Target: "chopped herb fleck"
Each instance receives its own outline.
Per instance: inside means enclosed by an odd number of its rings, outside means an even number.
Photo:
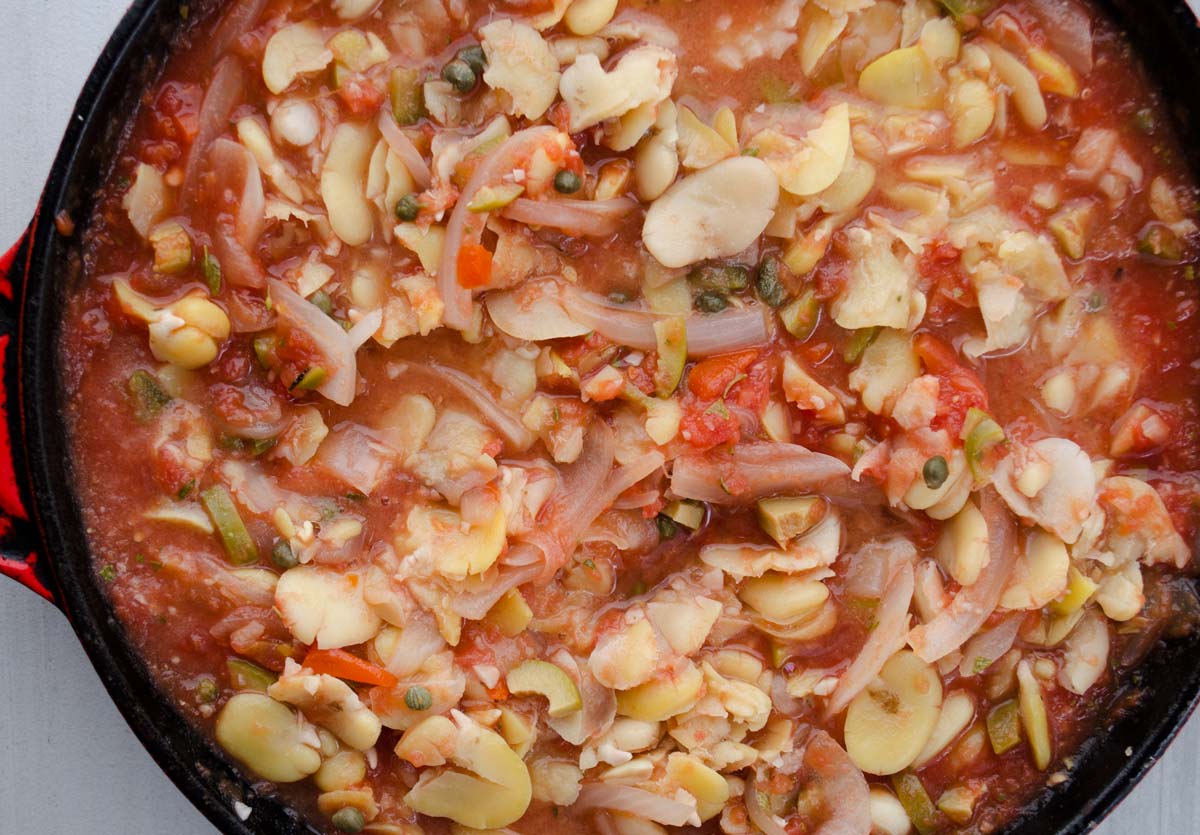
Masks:
[[[106,564],[100,569],[99,574],[100,578],[106,582],[111,582],[115,580],[117,576],[117,571],[114,565],[110,564]]]

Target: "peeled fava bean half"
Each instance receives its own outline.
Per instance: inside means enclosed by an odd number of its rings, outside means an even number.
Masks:
[[[292,709],[262,693],[244,692],[236,695],[228,701],[217,718],[215,731],[216,739],[223,749],[260,777],[278,783],[296,782],[318,771],[321,766],[321,753],[301,740],[302,723]]]
[[[884,665],[878,676],[851,702],[847,712],[844,732],[847,752],[855,764],[866,773],[884,776],[900,772],[915,761],[931,737],[939,717],[942,700],[942,685],[937,671],[909,650],[902,650],[891,657]]]

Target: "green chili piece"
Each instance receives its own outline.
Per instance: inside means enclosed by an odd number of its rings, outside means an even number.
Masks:
[[[964,451],[970,471],[977,480],[983,480],[987,474],[985,459],[988,452],[1006,439],[1003,430],[991,416],[979,409],[971,407],[967,413],[964,425],[966,432],[964,440]]]
[[[868,346],[875,341],[881,329],[879,326],[856,329],[843,350],[844,360],[848,363],[854,363],[858,361]]]
[[[998,755],[1003,754],[1018,745],[1020,741],[1020,724],[1019,707],[1016,699],[1011,699],[994,707],[988,714],[986,720],[986,727],[993,751]]]
[[[171,396],[163,389],[155,376],[144,370],[139,369],[132,374],[127,382],[128,390],[134,401],[135,418],[140,422],[148,422],[158,415],[171,400]]]
[[[902,772],[892,776],[891,780],[898,799],[908,815],[914,827],[920,835],[932,835],[937,829],[937,813],[933,803],[919,777],[911,772]]]
[[[226,666],[231,686],[235,689],[240,691],[253,690],[265,692],[269,686],[277,681],[278,675],[252,662],[239,658],[227,658]]]
[[[686,324],[683,317],[671,317],[655,321],[653,328],[655,333],[657,346],[657,363],[654,377],[656,395],[662,398],[670,397],[677,388],[682,377],[687,358],[687,347]]]
[[[412,68],[397,68],[393,69],[389,78],[389,96],[394,118],[399,125],[413,125],[425,115],[423,91],[419,70]]]
[[[214,485],[201,493],[201,501],[212,521],[222,542],[230,562],[236,565],[244,565],[257,562],[259,558],[258,550],[245,525],[227,489],[222,485]]]

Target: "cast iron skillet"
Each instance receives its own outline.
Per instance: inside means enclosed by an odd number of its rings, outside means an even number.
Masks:
[[[161,693],[115,617],[91,567],[68,457],[57,348],[64,291],[81,273],[81,244],[93,203],[140,96],[156,80],[170,49],[183,36],[183,21],[213,16],[220,0],[135,0],[106,46],[80,96],[37,209],[24,237],[0,262],[0,316],[0,349],[3,353],[3,377],[0,389],[0,554],[0,571],[29,587],[65,612],[109,693],[137,736],[171,779],[222,832],[232,835],[317,833],[295,811],[261,791],[181,715]],[[1007,835],[1079,835],[1092,829],[1127,794],[1158,758],[1193,710],[1200,695],[1200,633],[1158,645],[1136,674],[1129,688],[1141,699],[1087,744],[1069,782],[1046,793],[1003,833]],[[1100,0],[1126,32],[1168,102],[1194,173],[1200,178],[1200,143],[1185,141],[1200,134],[1200,33],[1184,0]],[[77,224],[71,235],[61,234],[53,220],[62,212]],[[234,803],[252,810],[244,821]]]

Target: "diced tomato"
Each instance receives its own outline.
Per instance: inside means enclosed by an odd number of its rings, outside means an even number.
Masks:
[[[695,364],[688,373],[687,384],[690,391],[701,399],[714,400],[722,396],[733,381],[740,375],[745,373],[758,357],[756,349],[710,357]]]
[[[483,245],[467,243],[461,246],[457,255],[457,275],[460,286],[468,289],[481,287],[488,284],[491,276],[492,254]]]
[[[945,429],[953,438],[957,438],[962,428],[967,411],[972,407],[989,411],[987,392],[976,373],[960,363],[954,350],[930,333],[921,333],[914,340],[914,348],[924,364],[926,372],[938,376],[940,383],[937,412],[930,426],[935,429]]]
[[[723,402],[701,400],[689,394],[684,400],[680,431],[684,440],[697,449],[704,450],[723,443],[733,443],[739,440],[741,435],[741,427],[737,416],[728,409]]]
[[[354,116],[365,116],[375,113],[384,101],[385,94],[370,81],[364,78],[354,77],[344,82],[339,88],[337,93],[346,107]]]
[[[341,649],[320,650],[315,648],[310,650],[301,664],[315,673],[328,675],[357,682],[385,687],[395,687],[398,683],[397,677],[390,672]]]

